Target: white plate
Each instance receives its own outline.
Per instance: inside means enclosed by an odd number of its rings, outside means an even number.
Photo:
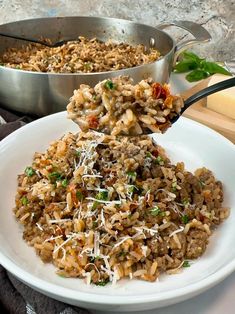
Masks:
[[[0,237],[0,263],[7,269],[21,280],[35,289],[49,296],[68,303],[98,310],[132,311],[145,310],[172,304],[199,294],[220,281],[235,270],[235,248],[234,244],[235,232],[235,178],[235,149],[233,144],[220,135],[206,127],[183,117],[164,135],[154,135],[154,139],[165,148],[172,161],[184,161],[188,170],[192,171],[199,167],[207,167],[213,171],[218,179],[224,183],[225,195],[224,205],[231,207],[231,216],[219,227],[211,238],[208,248],[203,257],[193,263],[190,268],[184,269],[182,273],[172,276],[161,276],[159,281],[154,283],[132,280],[122,280],[115,286],[108,285],[104,287],[88,286],[80,279],[67,279],[56,276],[54,266],[43,264],[35,254],[34,250],[22,240],[22,230],[14,218],[12,212],[17,182],[16,178],[17,174],[22,173],[26,166],[30,164],[35,151],[43,152],[48,147],[49,143],[69,131],[77,131],[76,125],[66,119],[66,113],[62,112],[38,120],[25,126],[11,134],[0,143]]]

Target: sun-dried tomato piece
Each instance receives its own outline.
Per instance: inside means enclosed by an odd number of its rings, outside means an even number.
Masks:
[[[153,83],[152,85],[153,93],[153,97],[157,99],[160,98],[162,91],[162,85],[159,83]]]
[[[152,85],[153,93],[153,97],[157,99],[161,99],[165,100],[170,94],[167,84],[162,85],[159,83],[153,83]]]
[[[89,126],[89,128],[93,129],[97,129],[99,125],[99,123],[97,117],[93,115],[91,115],[87,117],[88,122]]]

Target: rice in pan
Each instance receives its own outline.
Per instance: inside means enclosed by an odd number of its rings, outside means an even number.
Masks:
[[[151,63],[159,59],[160,55],[159,51],[154,48],[147,49],[144,45],[140,44],[135,46],[124,43],[116,43],[112,41],[103,42],[95,38],[91,39],[80,37],[78,41],[70,41],[59,47],[52,48],[37,44],[33,44],[25,46],[19,49],[15,48],[8,49],[0,58],[1,65],[22,70],[39,72],[66,73],[89,73],[111,71],[134,67],[139,65]]]
[[[137,135],[160,132],[165,132],[171,125],[172,118],[179,114],[184,104],[183,99],[179,96],[175,96],[171,95],[168,85],[155,82],[152,79],[142,80],[134,86],[131,78],[124,76],[105,80],[99,83],[93,88],[87,85],[82,84],[79,89],[74,91],[73,97],[71,97],[70,102],[67,107],[68,117],[78,124],[83,131],[90,129],[94,129],[112,135]]]
[[[194,174],[185,170],[183,162],[172,164],[161,147],[157,146],[149,137],[132,138],[108,136],[90,132],[74,135],[70,133],[52,143],[45,153],[35,153],[32,164],[26,168],[24,173],[18,176],[18,187],[14,212],[17,219],[23,226],[23,239],[34,248],[44,263],[53,263],[57,268],[57,272],[60,276],[85,278],[86,282],[101,285],[126,277],[154,281],[163,273],[176,273],[182,268],[190,265],[189,260],[198,258],[205,252],[209,238],[215,227],[228,217],[230,209],[223,207],[223,191],[221,182],[216,180],[211,171],[204,168],[196,170]]]

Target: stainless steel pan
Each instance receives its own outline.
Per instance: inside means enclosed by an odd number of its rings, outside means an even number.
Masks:
[[[189,21],[179,21],[160,25],[156,28],[126,20],[109,18],[93,17],[54,17],[25,20],[6,24],[0,26],[0,32],[10,33],[20,36],[39,38],[42,36],[50,39],[56,41],[76,38],[81,35],[90,38],[95,37],[103,41],[110,39],[120,42],[126,42],[133,45],[142,43],[147,47],[155,47],[160,51],[162,58],[156,62],[127,69],[112,72],[60,74],[32,72],[19,70],[0,66],[0,102],[2,106],[25,113],[35,114],[39,116],[45,115],[59,111],[64,110],[74,90],[82,83],[93,85],[106,78],[121,75],[129,75],[137,82],[144,78],[151,77],[156,81],[163,83],[168,82],[174,61],[180,52],[193,44],[205,42],[209,41],[211,38],[208,32],[200,25]],[[195,38],[178,45],[175,43],[174,39],[162,30],[171,25],[180,27],[191,33]],[[8,47],[20,47],[24,42],[6,38],[0,36],[0,54]]]

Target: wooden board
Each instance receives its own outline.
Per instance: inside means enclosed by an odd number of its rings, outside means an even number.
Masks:
[[[183,115],[184,116],[199,122],[213,129],[221,134],[227,138],[235,144],[235,120],[231,118],[225,116],[210,109],[206,108],[206,97],[193,105],[186,110]],[[209,82],[209,78],[196,85],[192,88],[182,93],[183,98],[186,99],[198,91],[206,87]]]

